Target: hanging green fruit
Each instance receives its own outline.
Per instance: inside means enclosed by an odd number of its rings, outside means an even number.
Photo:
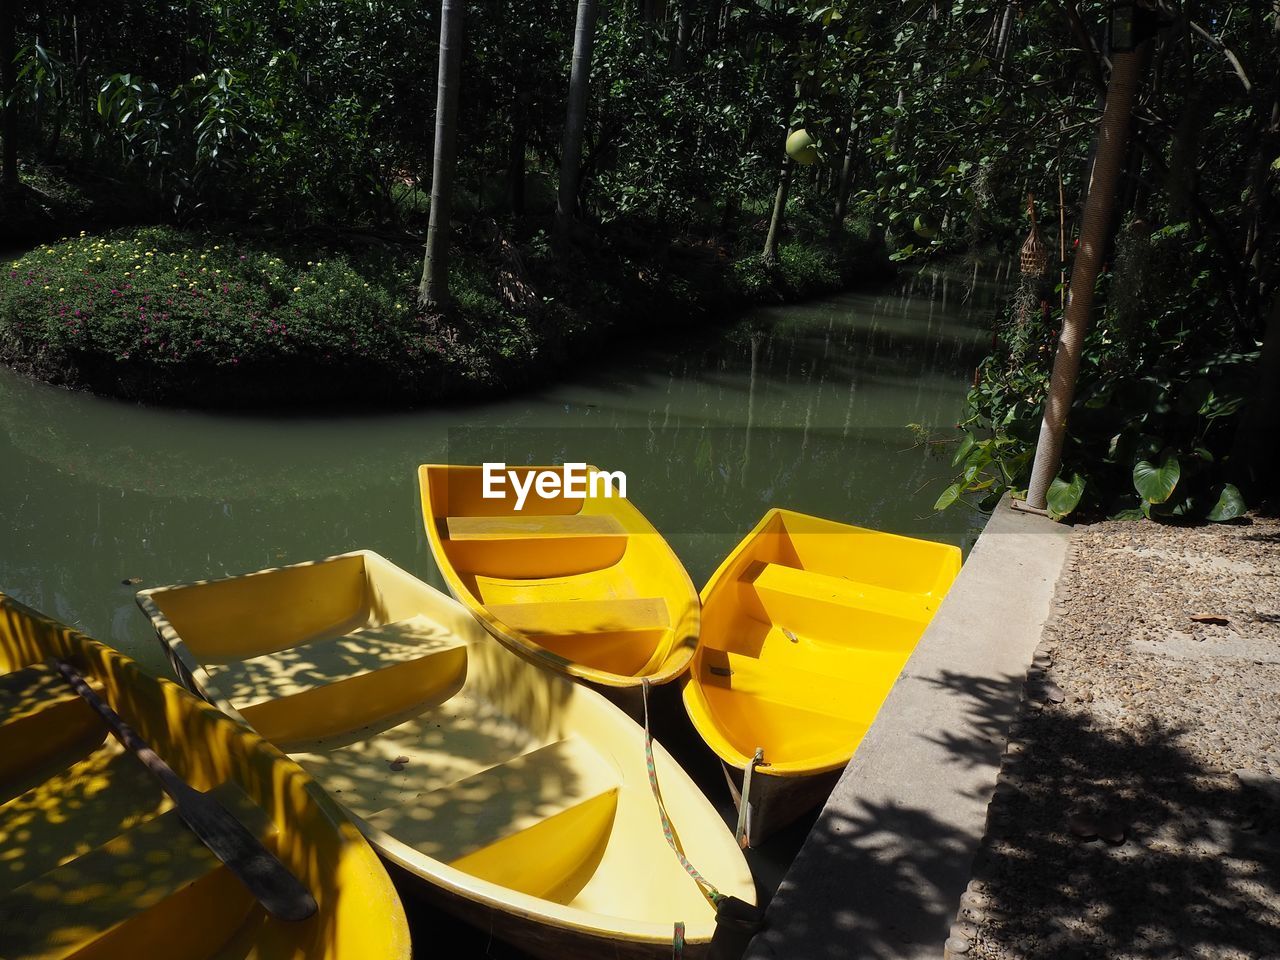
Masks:
[[[790,133],[786,141],[786,152],[791,159],[802,165],[811,165],[819,158],[815,140],[804,128],[798,128]]]
[[[935,238],[939,231],[939,224],[936,218],[931,214],[927,213],[923,213],[916,216],[913,225],[914,231],[920,238],[931,240]]]

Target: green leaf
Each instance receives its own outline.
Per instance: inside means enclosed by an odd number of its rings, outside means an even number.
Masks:
[[[971,434],[966,434],[961,442],[952,462],[952,466],[956,466],[960,464],[974,447],[976,442],[975,437]]]
[[[960,488],[959,484],[952,484],[946,488],[938,498],[934,505],[934,510],[939,511],[943,510],[952,505],[960,497]]]
[[[1078,506],[1086,485],[1085,479],[1078,474],[1073,474],[1070,482],[1065,481],[1059,476],[1052,481],[1046,497],[1046,505],[1049,512],[1056,520],[1068,515]]]
[[[1227,483],[1223,486],[1217,502],[1207,515],[1206,519],[1212,522],[1222,522],[1240,517],[1246,512],[1246,504],[1238,489],[1233,484]]]
[[[1157,465],[1146,459],[1141,459],[1136,462],[1133,469],[1133,481],[1136,491],[1147,501],[1154,504],[1163,503],[1171,497],[1181,477],[1181,468],[1177,457],[1171,452],[1166,454]]]
[[[1138,508],[1127,508],[1114,514],[1110,519],[1121,521],[1136,521],[1144,518],[1144,512]]]

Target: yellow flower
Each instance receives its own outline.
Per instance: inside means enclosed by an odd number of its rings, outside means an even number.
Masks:
[[[58,291],[60,293],[61,293],[65,292],[65,288],[60,287]]]
[[[402,304],[397,302],[395,305],[396,310],[397,309],[401,309],[402,308]]]
[[[301,288],[297,286],[293,287],[293,292],[300,292]]]

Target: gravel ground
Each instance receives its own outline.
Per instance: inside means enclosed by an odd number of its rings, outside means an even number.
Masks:
[[[1185,528],[1142,522],[1106,522],[1078,529],[1058,588],[1055,615],[1045,629],[988,815],[988,827],[946,953],[967,958],[1280,958],[1280,521],[1258,519],[1239,524]]]

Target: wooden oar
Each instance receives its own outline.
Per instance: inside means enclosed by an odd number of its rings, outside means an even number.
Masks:
[[[67,662],[55,658],[53,663],[75,692],[95,710],[123,746],[134,754],[155,777],[172,800],[179,815],[197,837],[243,884],[272,917],[288,921],[304,921],[316,912],[317,904],[305,887],[244,825],[211,794],[196,789],[186,782],[105,702],[91,689],[78,671]]]

